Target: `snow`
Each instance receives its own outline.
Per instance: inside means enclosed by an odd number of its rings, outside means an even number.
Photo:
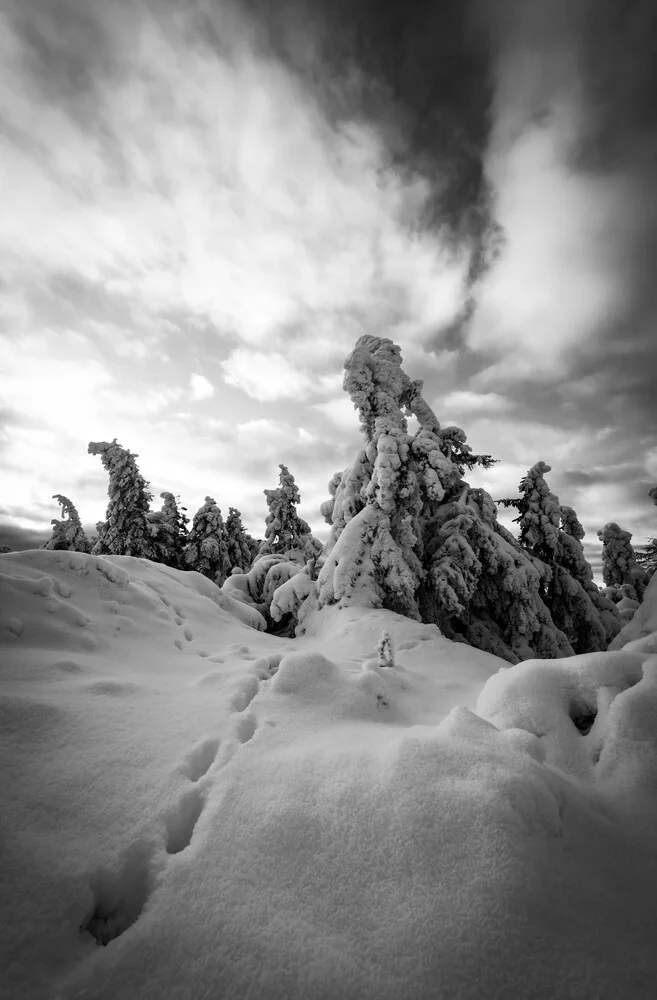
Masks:
[[[657,761],[657,593],[653,584],[628,628],[656,629],[615,651],[509,665],[491,654],[446,639],[438,629],[387,611],[335,605],[310,613],[303,637],[274,637],[236,616],[259,612],[204,577],[136,558],[41,550],[0,556],[0,742],[3,807],[0,814],[0,958],[5,996],[27,1000],[167,1000],[183,997],[243,1000],[480,1000],[487,998],[650,1000],[655,996]],[[378,666],[383,632],[391,638],[394,666]]]

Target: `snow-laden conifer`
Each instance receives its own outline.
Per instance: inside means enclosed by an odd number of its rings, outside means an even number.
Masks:
[[[321,543],[312,536],[310,526],[297,513],[296,506],[301,500],[298,488],[293,476],[285,465],[280,464],[279,485],[276,489],[264,491],[269,512],[265,522],[265,537],[259,548],[258,556],[270,554],[284,554],[294,551],[298,552],[302,562],[318,554],[322,548]]]
[[[178,569],[184,569],[183,551],[186,540],[186,526],[189,521],[184,512],[187,508],[179,508],[177,498],[171,492],[164,492],[159,495],[164,501],[161,511],[150,511],[146,514],[152,553],[151,557],[153,560]]]
[[[53,529],[51,537],[42,548],[49,549],[63,549],[88,553],[91,551],[91,546],[82,526],[77,509],[70,499],[60,494],[56,494],[52,497],[57,500],[62,509],[62,520],[52,519],[51,524]]]
[[[89,442],[88,454],[100,455],[102,463],[109,474],[109,500],[105,521],[97,524],[99,535],[93,550],[94,554],[106,554],[125,555],[152,559],[154,554],[148,519],[149,505],[153,497],[135,462],[137,456],[121,446],[115,438],[112,442]]]
[[[573,651],[565,636],[555,625],[540,597],[541,573],[511,535],[497,523],[495,505],[486,491],[473,489],[463,479],[464,470],[493,464],[492,456],[473,453],[461,428],[443,427],[422,395],[422,381],[413,381],[402,371],[400,349],[388,339],[367,335],[360,338],[345,363],[344,385],[357,409],[366,444],[352,465],[330,483],[331,498],[321,510],[331,525],[324,564],[318,576],[318,605],[356,603],[385,608],[438,625],[448,635],[496,653],[514,662],[525,657],[570,655]],[[409,435],[406,417],[413,414],[420,425],[415,435]]]
[[[192,527],[189,532],[184,550],[185,569],[197,571],[215,582],[220,586],[230,574],[230,566],[228,556],[227,535],[220,509],[212,497],[206,495],[204,503],[193,517]]]
[[[628,596],[641,602],[645,590],[647,581],[645,572],[637,563],[635,553],[631,543],[632,534],[620,528],[616,522],[609,522],[601,529],[597,533],[603,544],[602,555],[602,572],[604,583],[609,586],[626,586]]]
[[[232,570],[236,568],[245,573],[250,568],[252,560],[252,549],[249,543],[249,537],[246,532],[243,525],[240,511],[234,507],[230,507],[228,516],[225,523],[226,529],[228,562]]]
[[[586,560],[581,542],[584,530],[573,508],[561,506],[558,498],[550,489],[545,477],[552,467],[541,461],[532,466],[519,485],[520,498],[512,503],[519,511],[520,542],[537,559],[547,566],[542,586],[542,596],[556,625],[568,638],[576,653],[605,650],[620,629],[620,620],[612,603],[600,593],[593,580],[593,572]]]

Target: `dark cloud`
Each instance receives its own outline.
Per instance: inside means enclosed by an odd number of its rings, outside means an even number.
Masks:
[[[588,468],[584,470],[573,469],[561,471],[559,475],[560,481],[567,486],[590,486],[598,484],[631,483],[637,497],[643,497],[647,492],[649,485],[644,478],[645,474],[644,466],[635,462],[626,462],[615,465]]]
[[[469,281],[474,282],[492,258],[502,235],[492,216],[489,185],[483,169],[490,126],[490,110],[493,90],[488,33],[472,14],[470,2],[461,0],[332,0],[300,0],[280,6],[265,0],[247,0],[246,8],[267,26],[266,41],[302,78],[334,122],[358,119],[376,122],[388,137],[391,162],[399,171],[416,170],[431,182],[432,193],[424,222],[427,227],[440,230],[456,246],[467,246],[470,252]]]
[[[4,523],[0,520],[0,546],[8,546],[15,551],[22,551],[42,547],[47,541],[50,536],[50,532],[37,531],[32,529],[21,528],[11,524]]]

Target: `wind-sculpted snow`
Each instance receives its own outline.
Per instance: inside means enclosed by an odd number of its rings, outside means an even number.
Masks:
[[[382,609],[331,606],[309,613],[303,637],[280,638],[247,626],[227,611],[228,592],[196,573],[185,573],[140,559],[39,551],[0,556],[0,752],[3,763],[3,806],[0,812],[0,961],[6,995],[24,1000],[176,1000],[181,997],[268,1000],[478,1000],[492,998],[654,1000],[657,870],[654,829],[657,818],[657,658],[646,637],[618,651],[509,665],[493,655],[447,639],[437,628]],[[390,636],[394,657],[380,657],[383,634]],[[267,576],[262,566],[250,581],[261,588]],[[80,633],[95,640],[85,649],[74,640]],[[69,604],[85,624],[63,615]]]

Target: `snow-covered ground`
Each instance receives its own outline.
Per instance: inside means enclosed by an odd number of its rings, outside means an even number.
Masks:
[[[437,630],[383,611],[324,609],[302,639],[280,639],[248,626],[249,609],[227,598],[203,577],[130,557],[97,557],[59,551],[30,551],[0,556],[1,750],[0,962],[3,994],[12,1000],[179,1000],[567,1000],[653,1000],[657,993],[657,636],[649,633],[613,652],[516,665],[443,638]],[[376,644],[385,628],[393,637],[397,664],[392,670],[376,666]],[[653,582],[642,621],[657,629],[657,585]]]

